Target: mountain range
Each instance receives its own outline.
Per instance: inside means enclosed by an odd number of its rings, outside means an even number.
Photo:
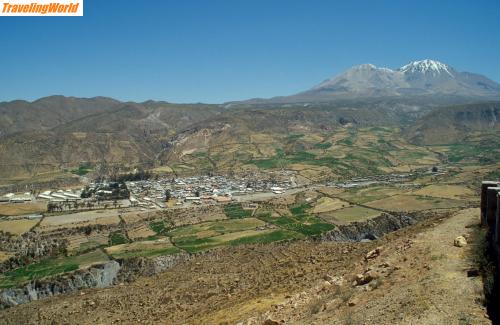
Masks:
[[[411,63],[395,70],[380,68],[368,64],[355,67],[306,91],[292,96],[219,105],[197,104],[175,104],[161,101],[123,102],[106,97],[84,98],[50,96],[31,102],[20,100],[0,103],[0,184],[35,177],[48,177],[53,174],[75,169],[85,163],[95,167],[104,165],[109,166],[154,168],[160,166],[177,166],[177,171],[195,172],[201,165],[197,161],[186,167],[186,158],[199,159],[207,155],[204,168],[209,170],[238,169],[233,161],[249,161],[258,156],[265,157],[280,147],[292,152],[304,150],[300,144],[294,144],[287,140],[297,134],[332,134],[340,130],[384,126],[406,130],[400,134],[411,142],[423,144],[457,143],[469,134],[483,130],[496,132],[500,126],[500,97],[500,85],[480,75],[457,71],[448,65],[435,61],[425,60]],[[227,150],[228,143],[237,144],[231,150]],[[263,145],[268,149],[254,149]]]

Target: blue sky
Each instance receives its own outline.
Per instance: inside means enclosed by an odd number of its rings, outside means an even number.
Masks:
[[[356,64],[366,63],[395,68],[414,60],[429,58],[447,63],[459,70],[481,73],[500,83],[500,0],[442,1],[374,1],[212,0],[189,1],[169,0],[130,1],[126,0],[85,0],[84,17],[0,17],[0,60],[2,67],[0,74],[0,101],[19,99],[31,100],[53,94],[82,97],[107,96],[123,100],[143,101],[149,99],[177,102],[198,102],[217,103],[234,100],[292,94],[304,90]]]

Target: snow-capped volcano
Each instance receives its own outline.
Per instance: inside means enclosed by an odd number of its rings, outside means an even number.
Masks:
[[[463,97],[476,97],[496,99],[500,98],[500,85],[482,75],[465,72],[460,72],[447,64],[434,60],[428,59],[424,60],[411,62],[399,68],[395,69],[377,67],[372,64],[364,64],[355,66],[332,78],[326,80],[309,90],[292,96],[280,97],[278,101],[324,101],[342,98],[397,96],[440,95]]]
[[[410,63],[399,68],[398,71],[408,74],[413,73],[425,73],[423,74],[430,73],[436,75],[442,73],[446,73],[452,75],[451,71],[454,71],[451,67],[441,62],[427,59],[426,60],[416,61]]]

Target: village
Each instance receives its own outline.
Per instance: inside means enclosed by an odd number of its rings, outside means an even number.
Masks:
[[[45,190],[40,192],[8,193],[0,196],[0,203],[35,203],[46,204],[48,212],[77,211],[85,211],[97,209],[120,208],[134,208],[142,211],[189,207],[203,205],[226,204],[232,202],[248,201],[268,199],[274,196],[286,194],[315,185],[311,184],[297,184],[294,172],[284,170],[270,178],[264,178],[249,176],[245,176],[237,178],[220,175],[205,176],[173,177],[165,176],[149,179],[120,182],[107,181],[101,182],[90,182],[82,188]],[[400,184],[405,187],[419,187],[420,184],[411,182],[416,173],[400,173],[398,174],[377,175],[361,178],[355,178],[347,180],[326,182],[326,186],[345,189],[387,184]],[[423,170],[416,174],[423,174],[444,175],[443,171],[439,171],[435,170]],[[22,215],[26,218],[41,218],[40,213]]]
[[[62,189],[46,190],[39,193],[28,192],[24,193],[8,193],[0,197],[0,203],[19,203],[46,204],[48,212],[79,211],[113,208],[136,208],[142,211],[203,205],[223,204],[238,201],[242,198],[254,195],[263,195],[270,196],[282,194],[291,189],[298,187],[294,180],[293,174],[283,173],[279,179],[260,179],[252,177],[231,178],[224,176],[195,176],[175,178],[165,176],[154,179],[147,179],[135,181],[117,182],[106,181],[102,182],[91,182],[81,189]],[[25,214],[24,218],[40,218],[41,214]]]

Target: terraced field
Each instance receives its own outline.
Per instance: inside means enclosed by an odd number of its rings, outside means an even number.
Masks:
[[[328,213],[321,214],[321,217],[325,220],[334,224],[348,224],[346,223],[365,221],[365,220],[379,216],[382,212],[375,210],[359,206],[351,206]]]
[[[67,249],[69,254],[75,255],[98,247],[107,245],[109,240],[109,231],[97,232],[95,231],[89,234],[79,234],[71,235],[64,238],[68,240],[68,244]]]
[[[405,193],[408,191],[398,187],[386,186],[372,186],[370,187],[364,187],[349,189],[342,193],[340,193],[336,196],[357,204],[363,204],[370,201],[379,200],[388,197]]]
[[[236,204],[228,204],[224,206],[224,212],[228,218],[232,219],[236,219],[248,217],[252,215],[252,211],[250,210],[246,210],[242,208],[241,204],[234,203]]]
[[[275,225],[283,229],[296,232],[306,236],[314,236],[333,229],[334,225],[326,222],[317,216],[311,215],[308,211],[311,207],[308,203],[296,205],[280,215],[274,215],[270,212],[257,214],[257,217],[262,220]]]
[[[443,162],[444,157],[448,155],[450,163],[492,163],[494,157],[500,156],[497,147],[498,139],[494,137],[495,144],[489,144],[481,137],[459,145],[427,146],[412,144],[401,136],[401,129],[394,127],[338,128],[334,130],[322,131],[312,128],[290,128],[288,134],[262,133],[238,134],[229,139],[228,134],[213,137],[208,141],[194,142],[188,145],[189,149],[184,150],[179,163],[174,163],[172,168],[178,172],[194,171],[198,168],[204,171],[218,170],[222,172],[233,171],[237,172],[258,171],[267,172],[271,170],[287,169],[296,171],[299,175],[311,181],[349,178],[377,174],[405,172],[411,172],[423,169],[429,169]],[[471,159],[473,153],[477,158]]]
[[[413,192],[413,194],[423,196],[438,197],[442,198],[457,199],[472,199],[475,195],[474,191],[464,186],[456,185],[430,185]]]
[[[105,254],[100,250],[95,250],[95,251],[76,256],[52,258],[46,259],[5,273],[0,276],[0,288],[7,288],[20,285],[29,281],[46,277],[79,269],[88,267],[94,264],[102,263],[109,260],[106,254]]]
[[[156,235],[157,233],[146,224],[142,223],[141,224],[137,224],[135,225],[131,228],[127,230],[128,236],[131,240],[135,240],[143,238],[147,238]]]
[[[401,212],[418,211],[436,209],[441,209],[461,207],[465,207],[467,203],[461,200],[455,200],[412,195],[397,195],[366,203],[367,206],[388,211]]]
[[[285,236],[292,238],[296,238],[301,237],[288,232],[278,231],[272,229],[268,229],[265,222],[256,218],[247,218],[243,219],[236,219],[205,223],[177,228],[168,233],[175,245],[189,252],[195,252],[215,247],[226,245],[232,245],[255,242],[263,242],[287,239]]]
[[[172,245],[168,238],[164,238],[159,240],[151,241],[139,241],[131,243],[123,244],[112,246],[105,248],[105,251],[114,258],[118,259],[122,259],[134,257],[146,257],[151,258],[163,255],[169,255],[179,253],[182,251],[180,249]]]
[[[342,209],[349,206],[350,204],[345,201],[339,199],[326,197],[321,197],[315,204],[311,212],[317,214],[317,213],[321,213]]]
[[[39,220],[21,219],[17,220],[8,220],[0,221],[0,231],[7,233],[9,233],[15,235],[21,235],[28,231],[33,227],[39,222]]]
[[[95,211],[82,212],[62,215],[48,216],[44,218],[40,225],[40,230],[45,231],[50,231],[58,229],[81,227],[91,225],[107,225],[118,224],[120,220],[115,210],[93,210]]]
[[[45,212],[47,209],[47,203],[43,202],[28,202],[26,203],[0,203],[0,215],[11,216],[39,213]]]

